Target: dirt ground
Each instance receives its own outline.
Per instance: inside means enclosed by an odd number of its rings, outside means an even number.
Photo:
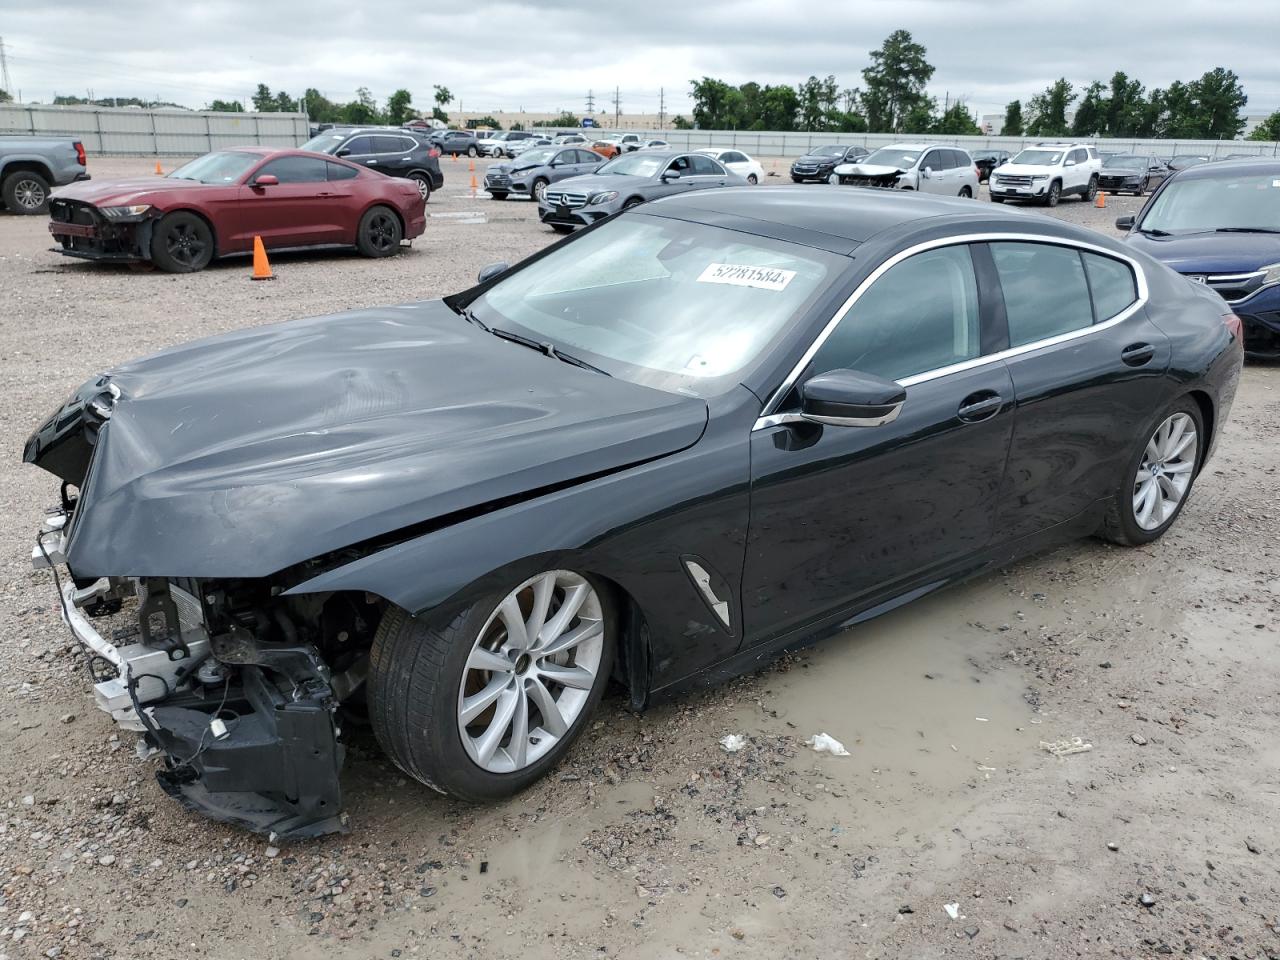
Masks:
[[[822,958],[1280,956],[1280,670],[1276,627],[1280,605],[1280,366],[1249,365],[1219,448],[1175,529],[1157,544],[1128,551],[1087,540],[940,594],[836,637],[759,674],[632,715],[615,693],[559,771],[512,801],[481,807],[453,803],[401,776],[365,730],[355,730],[343,781],[350,833],[275,849],[264,839],[189,815],[162,794],[129,735],[94,708],[85,672],[58,617],[50,576],[29,570],[28,554],[43,508],[57,499],[52,478],[18,462],[29,429],[89,375],[116,362],[200,335],[321,312],[437,296],[466,286],[486,262],[518,259],[553,240],[528,202],[469,198],[467,161],[445,163],[446,187],[431,199],[428,233],[401,257],[377,262],[342,253],[274,257],[275,282],[253,284],[243,259],[186,277],[75,262],[51,253],[44,219],[0,215],[0,359],[4,392],[0,508],[0,960],[43,957]],[[1054,215],[1102,229],[1140,202],[1118,197],[1104,211],[1066,200]],[[95,178],[150,171],[154,160],[93,160]],[[850,757],[814,753],[803,741],[822,731],[844,742]],[[1040,745],[1075,736],[1093,750],[1057,759]],[[733,732],[747,738],[742,750],[727,754],[717,740]]]

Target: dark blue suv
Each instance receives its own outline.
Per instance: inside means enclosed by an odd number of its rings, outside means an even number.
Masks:
[[[1129,231],[1125,240],[1189,278],[1218,292],[1243,323],[1245,355],[1257,359],[1280,359],[1280,159],[1246,159],[1203,164],[1182,170],[1159,187],[1138,215],[1118,218],[1115,227]]]

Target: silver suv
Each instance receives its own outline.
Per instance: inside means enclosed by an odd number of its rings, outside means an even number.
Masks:
[[[902,143],[883,147],[858,161],[837,166],[833,172],[840,184],[901,189],[941,195],[974,198],[978,193],[979,173],[975,163],[967,151],[956,147],[924,143]]]

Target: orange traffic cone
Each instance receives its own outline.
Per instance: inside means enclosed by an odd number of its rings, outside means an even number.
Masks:
[[[1106,196],[1104,191],[1098,191],[1095,201],[1095,207],[1101,209],[1106,207]]]
[[[261,237],[255,235],[254,242],[252,280],[266,280],[274,278]]]
[[[476,176],[473,174],[471,177],[470,185],[471,197],[474,198],[477,196],[478,185]]]
[[[458,154],[456,153],[451,153],[451,159],[453,162],[457,162],[458,158]]]
[[[159,160],[157,160],[155,165],[155,169],[154,171],[155,175],[163,175],[163,171]]]
[[[475,163],[474,158],[469,160],[469,171],[474,173],[475,169]]]

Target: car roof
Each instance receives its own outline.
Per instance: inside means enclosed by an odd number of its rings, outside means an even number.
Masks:
[[[1280,158],[1258,158],[1247,157],[1235,159],[1226,159],[1219,161],[1199,164],[1189,167],[1177,174],[1178,181],[1247,175],[1280,175]]]
[[[644,213],[724,226],[850,255],[859,244],[881,233],[905,224],[947,218],[971,228],[984,229],[977,221],[994,218],[1007,225],[1010,216],[1029,219],[1028,227],[1053,227],[1061,237],[1074,237],[1082,231],[1093,237],[1096,232],[1081,228],[1077,231],[1063,221],[1010,211],[993,212],[969,199],[936,196],[915,192],[848,188],[816,189],[786,185],[733,187],[676,194],[650,201],[643,207]]]

